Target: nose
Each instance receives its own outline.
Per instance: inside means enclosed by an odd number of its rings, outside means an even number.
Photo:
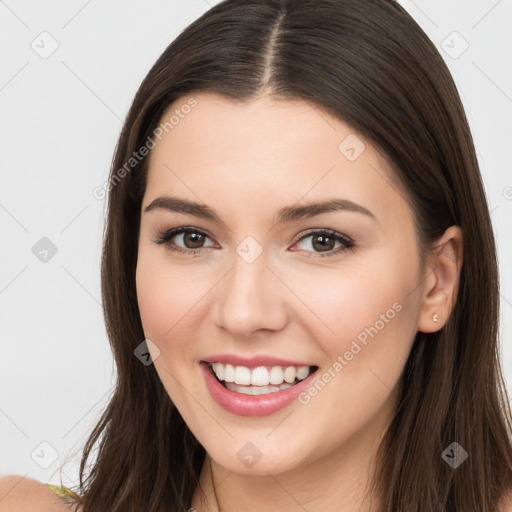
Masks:
[[[253,263],[248,263],[235,253],[232,268],[216,287],[214,312],[215,322],[218,327],[230,332],[233,337],[243,339],[249,339],[258,332],[277,331],[283,329],[287,321],[286,301],[284,295],[286,288],[267,265],[267,261],[263,252]]]

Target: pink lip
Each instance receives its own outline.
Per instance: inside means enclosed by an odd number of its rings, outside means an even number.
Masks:
[[[316,373],[315,371],[305,379],[288,389],[267,394],[261,395],[247,395],[231,391],[225,388],[218,380],[207,363],[201,362],[200,367],[206,382],[209,392],[218,405],[230,413],[241,416],[259,417],[272,414],[284,408],[296,399],[298,395],[310,386],[311,380]],[[271,359],[272,364],[267,364],[270,359],[265,357],[263,360],[264,364],[258,364],[255,366],[271,366],[280,365],[283,363],[275,363],[276,359]],[[287,365],[308,366],[308,365],[286,362],[283,366]],[[243,366],[249,366],[246,359]],[[235,360],[239,362],[240,358]],[[262,359],[256,359],[261,362]]]
[[[262,366],[297,366],[295,367],[304,366],[312,366],[312,363],[307,363],[288,360],[262,355],[253,356],[249,358],[246,358],[230,354],[216,354],[204,358],[203,360],[210,363],[219,362],[226,364],[230,364],[234,366],[243,366],[251,368]]]

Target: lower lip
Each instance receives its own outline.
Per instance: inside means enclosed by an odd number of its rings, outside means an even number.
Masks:
[[[201,362],[200,365],[202,371],[209,391],[214,400],[223,408],[229,412],[241,416],[250,416],[254,417],[270,415],[284,408],[296,399],[300,393],[306,389],[310,384],[310,380],[316,372],[313,373],[306,378],[290,388],[262,395],[247,395],[231,391],[226,388],[217,380],[208,364]]]

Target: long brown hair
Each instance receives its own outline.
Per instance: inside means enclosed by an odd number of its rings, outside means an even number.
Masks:
[[[512,418],[498,353],[499,285],[494,235],[470,129],[454,82],[436,48],[412,18],[394,0],[227,0],[210,9],[179,35],[162,54],[141,84],[125,121],[112,164],[101,272],[104,315],[118,374],[114,394],[85,445],[80,470],[79,503],[85,512],[187,511],[205,458],[205,450],[195,439],[165,391],[153,365],[143,365],[133,354],[144,338],[138,307],[135,282],[141,203],[144,194],[148,157],[126,169],[126,163],[152,136],[169,104],[200,91],[216,92],[236,101],[246,101],[262,94],[308,101],[343,120],[383,152],[413,205],[421,255],[426,254],[450,225],[462,227],[464,259],[456,304],[444,328],[432,334],[418,332],[402,377],[397,411],[379,451],[379,466],[373,484],[384,498],[382,512],[496,511],[498,503],[512,483]],[[455,441],[470,455],[456,470],[446,463],[440,454]]]

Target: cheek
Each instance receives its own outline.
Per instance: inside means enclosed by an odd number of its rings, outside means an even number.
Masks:
[[[196,361],[196,345],[189,341],[197,337],[198,313],[199,309],[197,305],[208,289],[200,280],[189,279],[183,269],[178,266],[170,266],[153,255],[149,258],[143,252],[139,254],[136,275],[137,296],[141,320],[145,336],[157,346],[160,352],[157,357],[153,356],[155,368],[167,393],[180,411],[187,411],[191,405],[183,388],[192,389],[196,383],[190,380],[190,365]],[[200,416],[200,410],[194,413]]]
[[[196,271],[193,278],[184,266],[176,265],[169,265],[161,254],[152,254],[150,250],[140,250],[136,274],[137,299],[142,323],[146,337],[155,342],[164,355],[170,351],[175,352],[184,348],[185,341],[189,339],[199,324],[198,317],[201,310],[201,302],[210,287],[207,275]]]
[[[396,259],[381,257],[366,261],[358,260],[358,266],[340,264],[339,272],[317,272],[312,274],[303,273],[294,288],[306,307],[303,315],[298,316],[305,330],[314,333],[315,339],[332,362],[349,351],[346,358],[357,359],[365,365],[367,356],[383,362],[389,361],[392,353],[400,357],[393,357],[393,363],[404,363],[410,349],[411,341],[414,337],[419,306],[417,294],[410,292],[415,289],[417,268],[412,262],[409,267],[397,264]],[[352,357],[359,352],[366,357]],[[410,262],[415,261],[412,253]]]

